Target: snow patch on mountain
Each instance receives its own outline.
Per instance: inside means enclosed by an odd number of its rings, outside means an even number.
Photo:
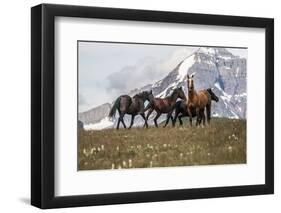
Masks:
[[[219,83],[217,81],[215,84],[215,87],[221,91],[223,95],[224,96],[221,96],[222,99],[228,101],[230,101],[232,97],[233,96],[229,95],[221,88]]]
[[[236,99],[238,97],[247,97],[247,93],[242,93],[241,94],[237,94],[235,95]]]
[[[85,125],[84,124],[84,129],[87,130],[99,130],[111,127],[114,125],[114,121],[111,120],[107,117],[106,117],[97,123],[92,123]]]
[[[160,93],[155,96],[155,97],[159,98],[163,98],[167,96],[168,90],[170,90],[176,87],[177,86],[177,82],[174,82],[171,84],[164,90]]]
[[[199,53],[210,54],[216,54],[216,49],[215,48],[207,47],[200,47],[198,51]]]
[[[179,81],[183,81],[185,78],[189,69],[193,66],[196,61],[195,59],[195,55],[192,55],[190,56],[184,60],[182,64],[180,66],[178,70],[178,75],[177,80]]]

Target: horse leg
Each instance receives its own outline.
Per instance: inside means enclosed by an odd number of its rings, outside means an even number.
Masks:
[[[199,108],[196,108],[196,118],[197,116],[196,122],[196,126],[200,125],[199,124],[200,118],[201,120],[200,116],[200,112]]]
[[[119,129],[120,121],[123,125],[125,129],[126,127],[126,126],[124,122],[123,117],[120,116],[118,120],[117,127],[117,129]]]
[[[201,109],[200,115],[201,113],[200,118],[201,116],[200,124],[201,126],[201,121],[203,121],[203,126],[205,126],[205,109],[203,109],[202,111]]]
[[[121,114],[119,118],[122,123],[124,128],[126,129],[126,126],[124,121],[123,118],[125,114],[124,112],[121,112]]]
[[[119,129],[120,121],[121,121],[120,118],[121,113],[119,109],[118,108],[119,117],[117,123],[117,125],[116,129],[118,130]]]
[[[171,117],[171,113],[168,113],[167,116],[167,118],[164,126],[162,127],[165,128],[166,127],[169,122],[169,121]]]
[[[148,126],[146,118],[144,113],[139,114],[141,115],[145,122],[143,127],[149,128],[148,127]]]
[[[157,112],[157,114],[155,118],[154,119],[155,126],[158,128],[157,119],[160,117],[161,113],[159,112]]]
[[[135,116],[135,115],[132,115],[131,120],[131,122],[129,128],[130,130],[133,125]]]
[[[149,108],[149,110],[146,117],[145,119],[144,117],[145,121],[145,125],[144,123],[143,127],[148,127],[148,126],[147,122],[149,117],[153,111],[153,108]]]
[[[207,121],[208,125],[210,125],[211,113],[211,104],[208,104],[206,107],[207,117]]]
[[[199,127],[203,121],[204,124],[205,122],[203,117],[204,111],[200,110],[199,110],[198,123]]]
[[[181,118],[184,116],[182,115],[178,116],[178,117],[180,124],[181,127],[183,124],[183,122]]]
[[[153,110],[153,108],[150,108],[147,114],[146,119],[147,121],[149,117]]]
[[[120,121],[120,117],[119,117],[117,122],[117,126],[116,129],[118,130],[119,129]]]
[[[178,115],[179,114],[177,110],[175,113],[174,119],[172,119],[172,124],[174,128],[175,126],[176,120],[178,116]]]
[[[190,123],[190,126],[192,126],[192,114],[190,109],[189,106],[187,110],[188,114]]]

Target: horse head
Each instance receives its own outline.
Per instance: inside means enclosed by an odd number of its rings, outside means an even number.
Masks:
[[[187,83],[188,91],[193,91],[194,89],[194,80],[193,80],[195,73],[193,73],[190,75],[187,74]]]
[[[177,97],[175,98],[179,98],[185,100],[186,100],[186,97],[184,92],[182,88],[183,87],[181,87],[174,89],[174,90],[172,94],[172,96],[174,95]]]
[[[150,102],[154,99],[154,97],[152,93],[152,90],[148,91],[144,91],[138,94],[138,95],[143,101],[147,101],[146,100]]]
[[[217,102],[219,101],[219,99],[212,90],[212,88],[210,88],[206,90],[208,91],[208,92],[211,96],[211,100],[213,100]]]

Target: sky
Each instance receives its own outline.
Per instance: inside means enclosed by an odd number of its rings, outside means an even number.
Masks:
[[[92,42],[84,42],[80,41],[78,44],[78,72],[79,84],[78,88],[79,98],[79,112],[82,112],[105,103],[110,103],[116,99],[120,95],[125,94],[132,90],[160,80],[172,71],[179,62],[200,48],[198,47],[190,46],[158,45],[136,44],[114,43]],[[245,49],[234,49],[226,48],[232,53],[241,57],[247,57]]]

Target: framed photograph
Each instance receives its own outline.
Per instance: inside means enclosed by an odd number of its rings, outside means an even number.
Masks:
[[[97,205],[146,202],[268,194],[274,193],[274,19],[262,18],[125,9],[42,4],[31,8],[31,124],[31,204],[40,208],[52,208]]]

